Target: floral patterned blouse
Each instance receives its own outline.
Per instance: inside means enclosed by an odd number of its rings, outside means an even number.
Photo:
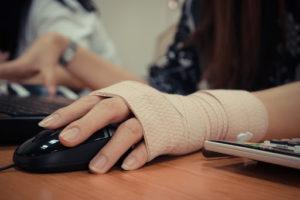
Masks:
[[[199,9],[199,0],[186,0],[183,6],[181,18],[178,24],[177,31],[174,38],[174,42],[170,45],[166,55],[155,64],[150,67],[148,81],[154,87],[164,92],[180,94],[186,95],[194,92],[200,89],[199,86],[201,79],[203,69],[196,50],[194,47],[182,48],[183,44],[195,29],[195,24],[200,20]],[[270,48],[272,57],[267,64],[270,66],[265,74],[261,74],[257,79],[256,83],[251,86],[251,90],[259,90],[280,85],[294,81],[300,80],[300,1],[290,1],[286,0],[287,23],[286,24],[286,47],[283,49],[283,41],[275,41],[274,48]],[[272,37],[272,33],[261,37]]]

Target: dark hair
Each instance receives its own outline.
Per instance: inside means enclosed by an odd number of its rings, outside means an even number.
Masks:
[[[26,16],[31,4],[31,0],[10,0],[8,1],[4,1],[1,3],[0,12],[0,50],[2,51],[6,51],[10,52],[10,58],[14,57],[16,52],[15,52],[17,47],[18,37],[22,27],[23,20]]]
[[[23,28],[26,19],[31,6],[32,0],[10,0],[1,2],[0,13],[0,51],[8,51],[10,54],[10,59],[15,58],[18,45],[19,37]],[[80,5],[88,12],[93,12],[98,11],[94,5],[92,0],[77,0]],[[68,4],[63,0],[55,0],[63,5],[70,8]]]
[[[268,71],[268,65],[273,53],[271,48],[275,48],[275,42],[279,40],[284,41],[284,31],[283,24],[285,20],[284,11],[284,0],[201,0],[200,7],[201,20],[197,26],[197,29],[194,34],[191,41],[196,45],[205,67],[204,78],[206,78],[212,88],[224,88],[251,89],[252,85],[256,78]]]

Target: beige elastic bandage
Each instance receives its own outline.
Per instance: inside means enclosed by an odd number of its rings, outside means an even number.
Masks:
[[[253,134],[252,141],[260,141],[264,136],[266,132],[268,124],[267,112],[264,106],[255,96],[248,92],[235,90],[212,90],[200,91],[190,95],[186,96],[166,94],[144,84],[132,81],[125,81],[91,93],[91,95],[95,95],[107,97],[113,97],[118,96],[123,98],[135,116],[143,126],[144,138],[148,153],[148,161],[160,155],[167,154],[180,155],[201,149],[205,140],[210,139],[235,140],[238,134],[242,132],[250,132]]]

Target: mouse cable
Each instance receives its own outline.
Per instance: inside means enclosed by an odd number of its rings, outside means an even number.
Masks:
[[[0,167],[0,171],[2,171],[6,170],[15,166],[15,164],[11,164],[3,167]]]

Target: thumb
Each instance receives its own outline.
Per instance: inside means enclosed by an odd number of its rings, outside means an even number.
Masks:
[[[50,67],[48,68],[44,68],[42,71],[43,76],[44,80],[44,84],[47,89],[49,97],[50,96],[55,96],[56,92],[56,80],[54,70],[53,68],[55,67]]]

